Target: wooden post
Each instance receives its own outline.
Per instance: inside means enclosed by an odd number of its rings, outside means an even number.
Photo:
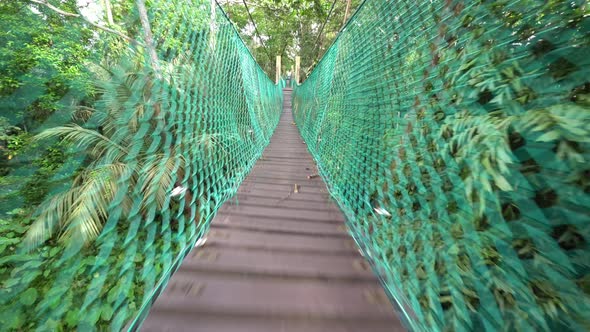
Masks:
[[[346,23],[348,18],[348,17],[351,1],[352,0],[347,0],[345,12],[344,19],[342,25],[343,28]]]
[[[279,55],[280,56],[276,56],[276,84],[278,84],[280,80],[281,74],[281,56]]]
[[[295,61],[295,70],[294,77],[296,84],[299,84],[300,82],[300,56],[296,56]]]

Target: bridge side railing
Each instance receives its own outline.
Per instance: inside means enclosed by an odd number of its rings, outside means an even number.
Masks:
[[[76,12],[72,0],[50,8],[42,2],[18,1],[0,4],[3,19],[0,52],[2,83],[0,94],[0,323],[3,330],[51,331],[56,330],[116,330],[137,328],[152,303],[182,259],[206,230],[218,207],[234,193],[267,144],[278,122],[282,107],[282,82],[276,86],[258,65],[220,7],[209,1],[154,0],[147,4],[140,0],[127,2],[115,11],[114,23],[103,22],[97,13]]]
[[[590,291],[590,192],[587,163],[590,158],[590,50],[588,4],[583,1],[406,1],[366,0],[304,83],[294,89],[293,110],[297,125],[330,190],[347,217],[351,232],[378,274],[388,292],[413,329],[428,331],[530,330],[583,330],[589,327]]]

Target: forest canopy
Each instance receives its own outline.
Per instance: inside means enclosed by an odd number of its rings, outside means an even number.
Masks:
[[[283,73],[294,66],[295,56],[301,56],[301,74],[302,78],[307,76],[326,50],[332,43],[340,30],[362,2],[361,0],[262,0],[246,1],[247,6],[263,41],[261,42],[257,35],[244,4],[241,0],[220,0],[219,3],[236,26],[242,37],[247,43],[258,63],[262,65],[263,69],[274,78],[275,58],[279,54],[282,58],[282,67]]]

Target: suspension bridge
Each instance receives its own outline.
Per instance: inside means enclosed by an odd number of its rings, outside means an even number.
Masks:
[[[317,169],[296,128],[291,113],[291,91],[285,88],[283,113],[268,147],[240,187],[235,198],[220,208],[202,247],[195,248],[169,282],[167,287],[156,301],[141,329],[147,331],[360,331],[405,331],[367,262],[360,255],[356,245],[345,229],[344,217],[329,196],[328,190],[317,174]]]
[[[39,62],[27,69],[16,83],[0,90],[0,329],[10,331],[497,331],[587,331],[590,326],[590,188],[588,162],[590,155],[590,9],[586,1],[410,1],[364,0],[306,79],[288,87],[278,74],[273,82],[257,63],[224,11],[214,1],[136,0],[122,26],[112,16],[105,26],[47,1],[35,0],[13,9],[18,17],[42,24],[80,19],[92,33],[79,33],[88,42],[79,49],[105,48],[85,60],[85,80],[69,82]],[[0,38],[56,49],[74,41],[69,38],[4,31]],[[49,97],[39,97],[52,88],[61,91],[59,106],[32,121],[27,112],[42,107]],[[93,85],[92,93],[81,97],[76,88]],[[26,138],[29,148],[14,148]],[[11,62],[0,59],[0,70]]]

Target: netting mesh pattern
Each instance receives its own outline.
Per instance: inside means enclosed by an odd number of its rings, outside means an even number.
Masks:
[[[295,120],[332,194],[346,214],[351,231],[376,268],[392,298],[396,299],[415,329],[432,331],[493,330],[587,330],[590,326],[590,213],[590,168],[590,8],[585,1],[404,1],[367,0],[319,63],[307,80],[293,92]]]
[[[148,34],[139,8],[133,9],[128,21],[136,25],[135,46],[119,48],[116,55],[88,64],[97,98],[93,104],[75,108],[71,119],[60,123],[48,122],[38,130],[38,141],[53,140],[64,152],[64,165],[55,173],[50,192],[30,214],[21,197],[24,189],[0,188],[2,230],[0,248],[0,330],[54,331],[63,330],[121,330],[140,311],[144,314],[173,271],[200,235],[207,231],[208,224],[218,207],[235,193],[239,185],[261,154],[278,122],[282,107],[282,83],[276,86],[260,68],[220,8],[211,6],[209,1],[153,0],[147,8],[147,20],[152,37]],[[8,163],[7,178],[19,172],[19,167]],[[34,170],[19,179],[26,183],[35,175]],[[33,162],[36,157],[24,155],[18,158]],[[32,78],[39,72],[30,72]]]

